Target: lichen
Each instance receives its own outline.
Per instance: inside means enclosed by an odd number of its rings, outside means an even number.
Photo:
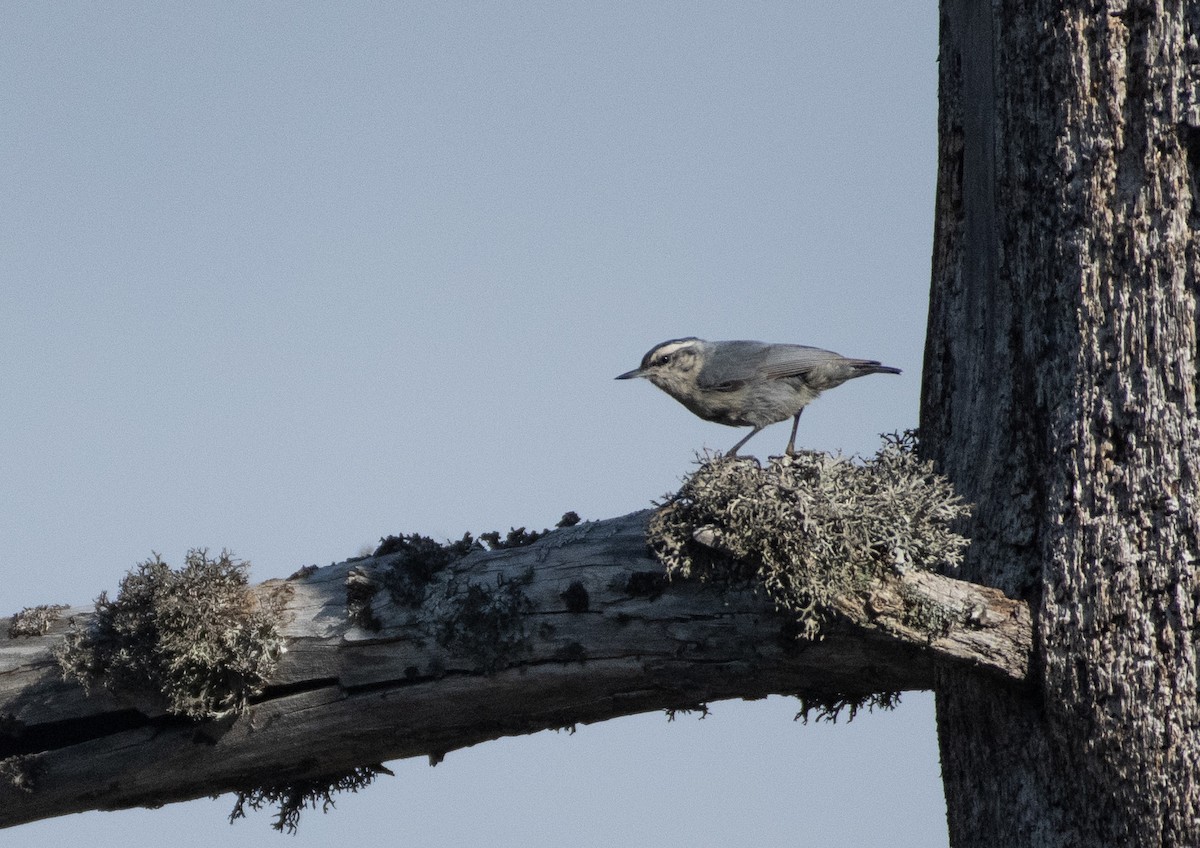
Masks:
[[[651,601],[658,599],[666,589],[666,576],[661,572],[641,571],[630,574],[624,583],[613,587],[631,597],[644,597]]]
[[[346,579],[346,609],[348,618],[352,623],[371,631],[379,631],[382,627],[382,623],[372,608],[372,601],[380,588],[362,568],[354,567],[348,573]]]
[[[862,462],[812,451],[771,459],[765,469],[749,458],[717,458],[702,462],[677,493],[667,497],[650,522],[648,541],[671,576],[696,578],[765,590],[777,607],[796,615],[800,637],[817,639],[833,598],[860,590],[885,573],[914,568],[941,571],[957,567],[968,540],[951,530],[951,524],[969,511],[944,478],[915,456],[916,436],[911,432],[886,437],[877,455]]]
[[[35,791],[38,766],[36,755],[15,755],[0,760],[0,789],[15,790],[27,794]]]
[[[812,693],[798,695],[802,707],[794,718],[808,725],[811,713],[815,713],[814,721],[835,723],[844,712],[847,716],[847,722],[852,721],[863,708],[872,713],[875,709],[888,710],[894,709],[900,704],[900,693],[887,691],[854,695],[836,694],[832,695]]]
[[[373,554],[375,558],[392,557],[382,575],[381,582],[397,605],[416,609],[424,603],[428,587],[440,573],[464,557],[476,551],[510,549],[529,545],[544,538],[551,530],[531,531],[521,528],[512,528],[503,537],[499,531],[483,532],[477,539],[467,532],[456,542],[439,543],[432,538],[418,534],[390,535],[382,539]],[[565,513],[556,525],[556,530],[573,526],[581,521],[577,513],[570,511]]]
[[[540,540],[551,532],[548,528],[541,531],[527,531],[525,527],[513,528],[502,539],[499,530],[481,534],[479,538],[491,550],[507,549],[527,546]],[[579,515],[573,511],[567,511],[555,525],[556,530],[576,526],[581,520]]]
[[[583,645],[576,641],[572,641],[556,649],[552,656],[554,660],[564,663],[576,663],[584,664],[587,659],[587,652]]]
[[[905,625],[921,632],[930,641],[946,635],[958,619],[953,610],[905,586],[901,587],[901,597],[905,604],[902,620]]]
[[[384,538],[374,554],[375,558],[394,557],[382,574],[382,584],[388,591],[395,604],[412,608],[420,607],[424,600],[428,586],[437,574],[471,552],[484,548],[467,533],[458,542],[442,544],[431,538],[417,534],[395,535]]]
[[[276,830],[293,834],[297,831],[301,813],[306,809],[317,809],[319,804],[323,813],[335,806],[334,794],[338,792],[356,792],[371,784],[379,774],[394,775],[391,771],[381,764],[356,767],[348,771],[278,784],[255,787],[238,792],[234,807],[229,816],[230,823],[246,816],[246,807],[256,811],[267,805],[275,805],[277,809],[272,827]]]
[[[22,638],[32,638],[44,635],[55,621],[61,617],[61,610],[69,608],[64,603],[53,605],[40,605],[33,607],[27,607],[12,616],[8,632],[8,636],[13,639]]]
[[[116,694],[156,701],[169,712],[197,719],[212,719],[246,710],[251,699],[262,691],[284,647],[279,630],[280,610],[261,599],[247,587],[247,563],[234,560],[228,551],[211,560],[203,549],[188,551],[184,568],[175,571],[156,554],[123,577],[115,600],[102,593],[95,603],[95,614],[86,626],[73,628],[55,654],[65,676],[89,686],[102,685]]]
[[[669,722],[673,722],[679,715],[686,715],[697,714],[698,719],[702,720],[708,717],[710,713],[710,709],[707,703],[698,703],[668,708],[664,711]]]
[[[511,529],[503,539],[498,531],[490,531],[480,535],[480,540],[486,544],[490,550],[506,549],[527,546],[541,539],[549,531],[527,531],[525,527]]]
[[[571,583],[560,595],[565,604],[567,612],[575,614],[588,612],[590,605],[590,596],[582,582],[577,580]]]
[[[503,579],[500,575],[494,588],[474,581],[451,597],[451,610],[445,614],[438,628],[437,641],[454,655],[473,659],[480,671],[489,674],[509,666],[514,656],[528,646],[525,618],[534,606],[521,588],[531,582],[533,575],[531,570],[514,579]]]

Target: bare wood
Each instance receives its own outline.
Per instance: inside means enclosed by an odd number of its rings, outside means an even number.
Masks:
[[[688,581],[662,584],[663,567],[648,557],[644,539],[648,511],[555,532],[535,545],[471,555],[429,589],[434,600],[418,611],[396,606],[384,590],[374,595],[371,612],[381,627],[372,631],[351,623],[346,612],[346,583],[376,583],[388,559],[341,562],[303,578],[263,583],[255,589],[284,601],[288,647],[270,687],[244,716],[221,723],[197,723],[169,716],[62,680],[50,652],[68,628],[66,617],[42,638],[0,640],[0,756],[22,755],[29,792],[0,781],[0,827],[83,810],[161,804],[416,755],[439,758],[447,752],[494,738],[732,697],[757,698],[776,693],[846,695],[931,688],[939,665],[979,669],[999,680],[1020,681],[1026,672],[1031,630],[1028,609],[993,590],[917,571],[880,582],[861,597],[845,599],[825,639],[809,643],[790,637],[790,620],[753,592],[723,590]],[[481,674],[476,660],[447,649],[434,637],[430,616],[470,583],[490,586],[527,577],[523,591],[532,603],[522,622],[526,640],[507,669]],[[932,636],[914,625],[910,614],[915,598],[944,611],[944,625]],[[66,616],[82,619],[90,611],[74,608]]]
[[[1027,603],[1008,598],[997,590],[925,571],[911,571],[875,583],[866,593],[838,598],[833,608],[852,623],[864,628],[878,630],[906,642],[927,644],[942,664],[964,669],[987,669],[1016,681],[1025,679],[1032,647],[1032,622]]]

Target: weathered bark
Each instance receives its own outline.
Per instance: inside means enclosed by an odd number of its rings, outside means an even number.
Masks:
[[[941,664],[970,668],[990,679],[1022,680],[1033,635],[1028,607],[994,590],[920,571],[895,576],[839,603],[839,615],[820,642],[796,641],[793,620],[771,608],[763,596],[685,581],[663,582],[663,567],[646,556],[647,512],[561,530],[530,546],[474,554],[437,576],[420,609],[396,604],[379,584],[389,557],[346,562],[291,580],[262,583],[256,591],[283,601],[288,648],[266,692],[237,720],[196,723],[96,690],[89,696],[62,677],[50,653],[69,625],[88,611],[72,610],[42,638],[0,638],[0,717],[0,783],[0,826],[88,809],[152,805],[341,771],[363,764],[422,754],[432,756],[489,739],[656,709],[686,707],[721,698],[803,693],[824,700],[875,692],[930,688]],[[511,648],[494,673],[486,673],[468,643],[440,638],[449,609],[471,587],[518,586],[527,602],[502,638]],[[939,628],[932,632],[914,625],[913,606],[939,609]],[[347,614],[347,585],[371,605],[352,623]]]
[[[940,60],[940,156],[934,263],[921,418],[922,449],[977,508],[966,532],[974,540],[961,574],[1032,602],[1039,647],[1033,689],[1005,686],[947,669],[937,687],[940,745],[953,846],[1200,846],[1200,693],[1197,689],[1198,524],[1200,520],[1200,423],[1197,416],[1197,175],[1200,171],[1200,4],[1184,2],[975,2],[943,0]]]

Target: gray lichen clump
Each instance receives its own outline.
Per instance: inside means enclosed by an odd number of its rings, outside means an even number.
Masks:
[[[8,632],[9,637],[13,639],[22,638],[32,638],[43,635],[49,630],[53,623],[61,617],[61,611],[68,608],[67,605],[56,604],[54,605],[40,605],[33,607],[27,607],[12,616]]]
[[[213,719],[245,710],[251,698],[261,692],[282,651],[278,610],[260,600],[247,586],[247,563],[233,560],[228,551],[211,560],[205,550],[191,550],[182,569],[174,571],[156,555],[123,577],[115,600],[102,593],[96,602],[96,613],[87,626],[71,631],[56,655],[66,677],[77,679],[86,686],[102,685],[117,694],[159,702],[169,712],[197,719]]]
[[[649,525],[648,540],[670,575],[762,587],[780,608],[796,613],[801,637],[816,638],[832,598],[866,588],[874,578],[912,568],[942,571],[958,565],[968,540],[951,530],[952,521],[970,512],[948,483],[915,455],[916,436],[910,431],[902,436],[888,436],[877,455],[862,462],[815,452],[772,458],[764,469],[751,459],[719,459],[703,463],[659,509]]]

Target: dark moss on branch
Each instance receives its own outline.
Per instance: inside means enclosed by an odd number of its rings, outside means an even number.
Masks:
[[[382,539],[373,556],[377,558],[394,557],[382,575],[382,583],[396,604],[416,609],[424,603],[427,588],[441,572],[471,553],[486,550],[502,550],[527,546],[543,539],[553,531],[528,531],[523,527],[510,529],[503,537],[499,531],[492,531],[481,534],[477,539],[467,532],[459,541],[441,543],[429,537],[418,534],[392,535]],[[556,525],[557,529],[573,526],[581,520],[576,512],[566,512]]]
[[[372,601],[380,588],[363,569],[356,566],[349,571],[346,578],[346,607],[347,615],[351,622],[369,631],[379,631],[383,625],[372,609]]]
[[[560,595],[566,606],[567,612],[576,614],[588,612],[590,604],[589,594],[581,581],[574,581]]]
[[[491,550],[500,550],[527,546],[541,540],[553,531],[546,529],[539,531],[527,531],[525,527],[513,528],[502,538],[499,531],[493,531],[481,534],[479,538]],[[577,525],[581,520],[578,514],[573,511],[567,511],[555,525],[555,529],[562,529]]]
[[[534,606],[522,589],[530,583],[533,575],[531,571],[515,579],[504,580],[493,587],[478,583],[470,583],[451,598],[451,608],[438,628],[437,641],[454,655],[472,659],[480,671],[489,674],[507,667],[529,644],[525,619]]]
[[[811,714],[813,721],[835,723],[845,713],[848,722],[853,720],[861,709],[872,713],[875,709],[892,710],[900,704],[900,692],[876,692],[857,695],[803,694],[797,696],[801,703],[801,709],[794,718],[808,725]]]
[[[498,550],[522,547],[532,544],[545,536],[550,531],[528,531],[523,527],[510,529],[506,536],[502,539],[499,531],[491,531],[480,535],[480,540],[486,544],[489,550]]]
[[[682,715],[687,715],[696,714],[698,719],[705,719],[711,713],[707,703],[696,703],[683,706],[668,708],[664,711],[667,717],[668,721],[673,721],[678,717]]]
[[[394,557],[383,572],[382,583],[396,604],[412,608],[420,607],[425,598],[427,587],[440,572],[472,552],[484,549],[468,532],[457,542],[442,544],[429,537],[413,534],[386,537],[374,553],[375,558]]]
[[[277,809],[272,826],[275,830],[294,834],[297,830],[302,811],[320,808],[323,813],[335,806],[334,794],[341,792],[355,792],[370,785],[380,773],[393,776],[392,772],[381,764],[355,767],[349,771],[273,785],[256,787],[238,792],[234,807],[229,816],[230,823],[246,816],[246,807],[256,811],[273,804]]]
[[[35,791],[37,781],[38,765],[37,757],[33,755],[15,755],[0,760],[0,798],[7,791],[15,791],[23,793],[31,793]]]
[[[652,601],[661,596],[665,590],[667,580],[665,572],[649,572],[643,571],[630,574],[624,588],[624,592],[631,597],[644,597]]]
[[[586,650],[582,644],[576,641],[572,641],[554,651],[553,658],[556,660],[565,663],[584,663],[587,658],[587,654]]]

